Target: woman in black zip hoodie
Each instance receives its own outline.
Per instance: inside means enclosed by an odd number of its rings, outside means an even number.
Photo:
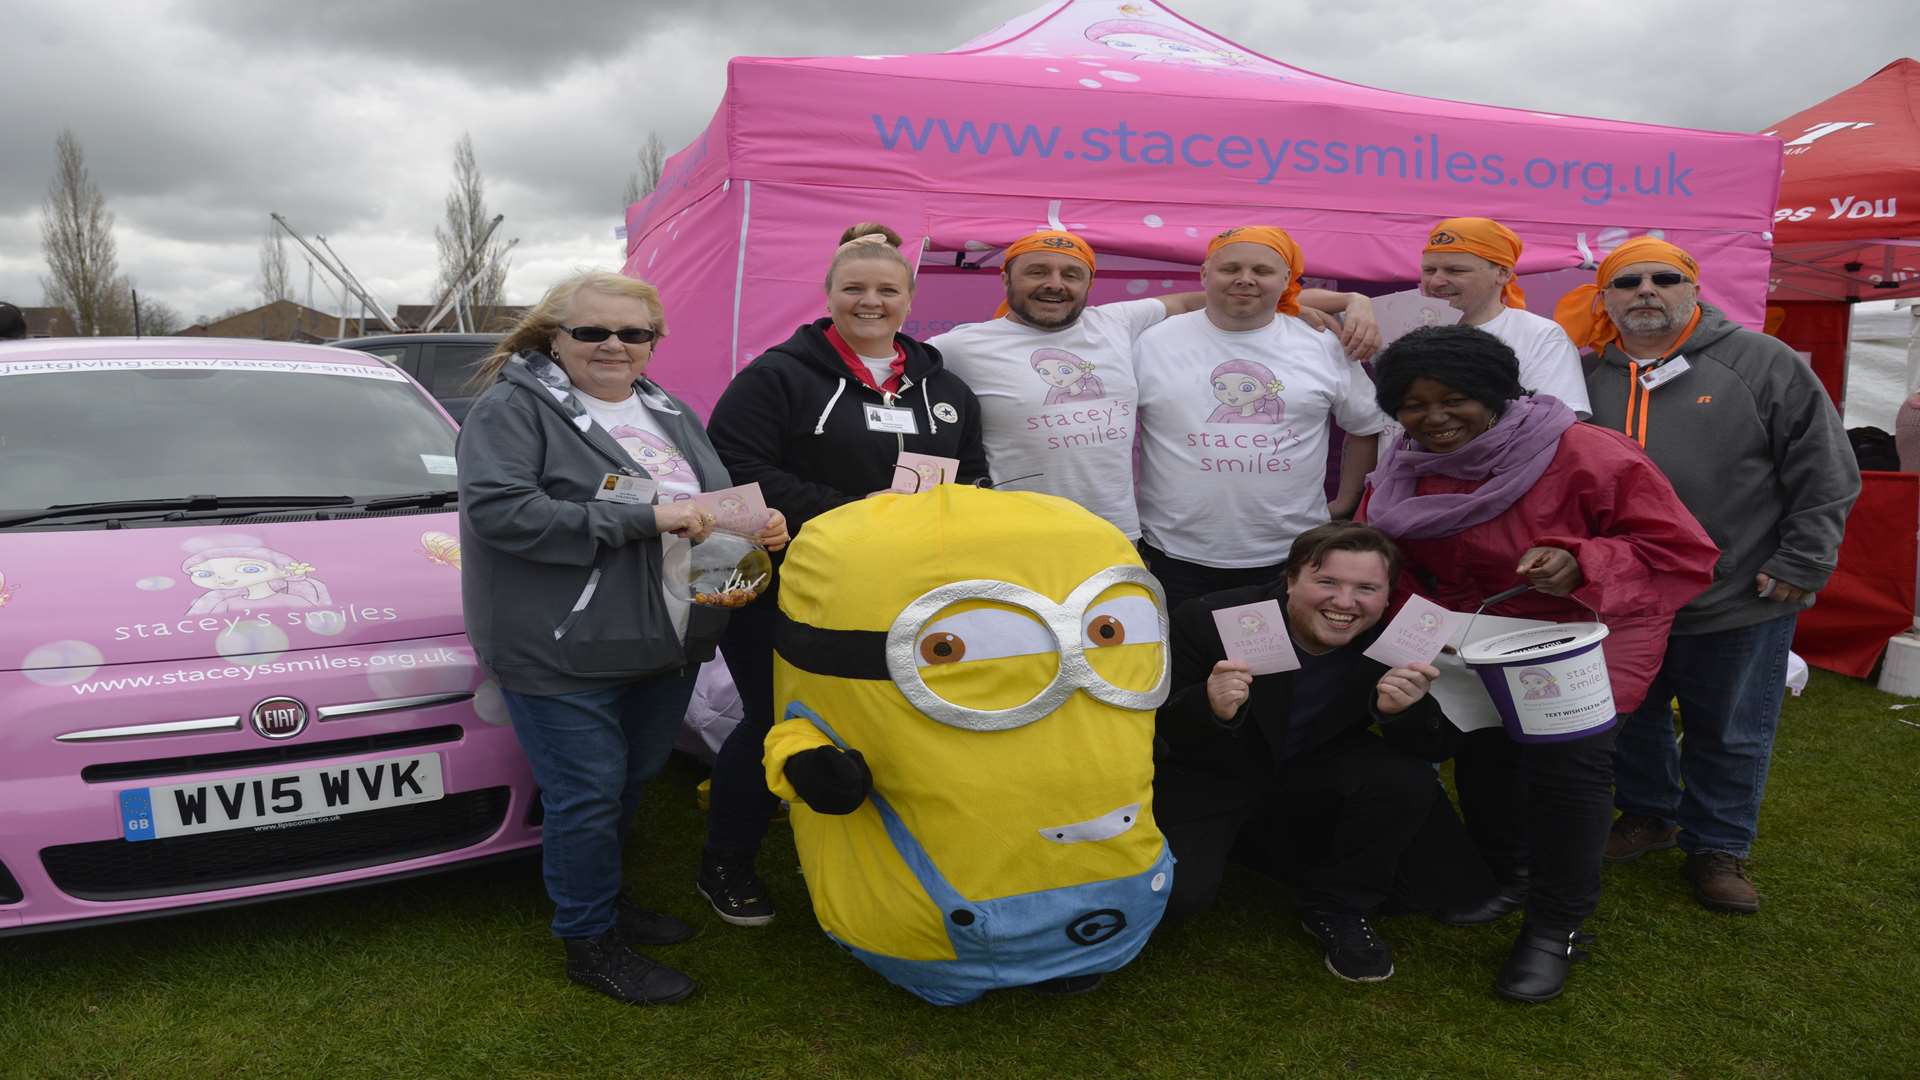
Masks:
[[[707,432],[735,483],[758,482],[769,507],[781,511],[796,535],[812,517],[893,486],[897,457],[903,450],[958,459],[961,483],[988,476],[975,395],[958,376],[944,370],[938,351],[898,332],[911,306],[914,281],[898,235],[883,225],[867,223],[846,229],[830,264],[826,282],[828,317],[798,328],[790,339],[764,353],[737,375],[715,405]],[[754,869],[755,855],[779,800],[767,790],[762,763],[763,740],[773,721],[772,640],[777,618],[777,578],[758,603],[735,612],[719,646],[741,694],[745,717],[720,749],[712,780],[709,825],[697,886],[723,920],[738,925],[762,925],[773,919],[773,903]]]

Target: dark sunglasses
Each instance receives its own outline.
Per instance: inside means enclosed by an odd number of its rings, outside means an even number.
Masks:
[[[1633,290],[1639,288],[1643,278],[1650,278],[1655,286],[1663,288],[1673,287],[1689,280],[1686,275],[1676,272],[1659,272],[1650,274],[1633,274],[1617,276],[1608,283],[1610,288],[1618,290]]]
[[[557,327],[571,336],[574,340],[585,343],[598,343],[606,341],[610,337],[617,337],[622,343],[630,345],[640,345],[655,341],[659,336],[653,328],[626,328],[617,331],[598,326],[565,327]]]

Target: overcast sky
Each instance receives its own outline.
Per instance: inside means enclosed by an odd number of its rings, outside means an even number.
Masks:
[[[0,84],[7,88],[0,171],[0,299],[39,305],[45,267],[38,230],[58,131],[72,128],[116,219],[120,265],[146,297],[163,299],[189,318],[256,302],[258,246],[276,209],[305,234],[321,233],[383,304],[429,303],[436,270],[433,230],[442,217],[455,141],[470,132],[504,238],[517,236],[508,299],[524,303],[574,267],[620,265],[623,184],[650,128],[677,151],[706,125],[719,101],[729,56],[940,52],[1039,4],[1037,0],[982,0],[973,4],[862,0],[512,0],[99,0],[9,6],[0,34]],[[1777,0],[1551,0],[1434,4],[1395,0],[1182,0],[1173,10],[1255,50],[1315,72],[1388,89],[1500,105],[1734,131],[1758,131],[1920,50],[1913,0],[1866,0],[1823,5]],[[304,299],[308,273],[294,248],[294,289]],[[317,276],[314,306],[336,309]]]

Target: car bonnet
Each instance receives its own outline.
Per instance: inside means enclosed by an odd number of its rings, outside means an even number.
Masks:
[[[0,532],[0,671],[27,671],[36,681],[85,679],[102,666],[223,657],[236,663],[258,663],[284,653],[462,633],[457,514],[437,513],[341,519],[90,530],[53,530]]]

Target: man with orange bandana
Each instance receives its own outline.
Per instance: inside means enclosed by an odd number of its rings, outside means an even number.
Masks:
[[[973,390],[981,405],[982,433],[993,482],[1069,498],[1122,530],[1131,539],[1139,539],[1132,458],[1138,396],[1133,361],[1136,339],[1165,318],[1200,308],[1205,297],[1197,291],[1086,307],[1096,268],[1096,253],[1082,237],[1066,231],[1043,231],[1024,236],[1006,249],[1001,272],[1007,297],[995,319],[960,326],[927,342]],[[1364,360],[1379,344],[1369,300],[1359,295],[1309,289],[1301,298],[1322,328],[1336,327],[1352,357]],[[1346,312],[1343,325],[1320,312]]]
[[[1135,355],[1141,402],[1139,502],[1143,557],[1167,591],[1170,611],[1184,599],[1228,588],[1269,584],[1277,575],[1294,538],[1331,518],[1350,516],[1358,503],[1365,475],[1376,462],[1377,434],[1387,427],[1366,372],[1343,356],[1337,342],[1308,328],[1298,317],[1303,257],[1297,244],[1280,228],[1251,226],[1225,230],[1210,242],[1202,268],[1205,308],[1167,319],[1141,336]],[[1330,505],[1324,493],[1329,445],[1329,415],[1348,433],[1338,494]]]
[[[1476,327],[1508,343],[1518,357],[1520,384],[1528,390],[1556,397],[1583,419],[1590,413],[1579,356],[1565,332],[1553,321],[1528,312],[1524,295],[1514,276],[1523,245],[1518,236],[1499,222],[1482,217],[1447,218],[1433,226],[1421,259],[1420,291],[1424,296],[1445,299],[1462,314],[1459,324]]]
[[[1787,654],[1797,617],[1834,570],[1847,514],[1860,489],[1859,473],[1840,418],[1812,369],[1778,339],[1741,328],[1699,299],[1701,268],[1687,252],[1665,241],[1643,236],[1620,246],[1600,265],[1596,286],[1582,286],[1562,299],[1555,316],[1576,344],[1597,354],[1598,365],[1587,378],[1594,423],[1624,431],[1643,447],[1723,553],[1713,586],[1680,611],[1646,703],[1623,722],[1616,746],[1616,819],[1605,854],[1619,862],[1677,844],[1686,854],[1684,869],[1699,902],[1712,910],[1757,912],[1760,897],[1746,873],[1783,694]],[[1678,697],[1685,724],[1685,745],[1677,745],[1669,702]]]

